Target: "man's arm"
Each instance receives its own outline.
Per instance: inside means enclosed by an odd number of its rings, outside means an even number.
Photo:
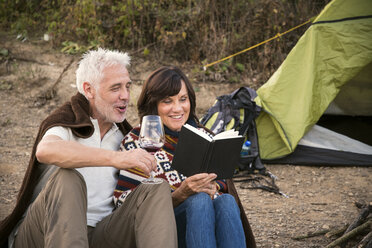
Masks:
[[[154,156],[142,149],[137,149],[126,151],[113,151],[86,146],[74,141],[67,141],[62,139],[56,135],[45,135],[39,143],[36,150],[36,158],[40,163],[49,164],[53,164],[63,168],[95,167],[96,166],[110,166],[119,169],[126,169],[136,167],[140,168],[147,174],[156,169],[156,162]]]

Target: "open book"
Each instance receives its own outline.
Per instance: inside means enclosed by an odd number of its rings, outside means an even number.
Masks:
[[[186,176],[190,176],[195,174],[204,172],[217,174],[217,179],[225,179],[232,178],[235,168],[237,167],[241,149],[244,139],[237,131],[231,130],[219,133],[213,137],[211,137],[204,132],[186,123],[182,128],[180,133],[178,142],[172,164],[172,167]]]

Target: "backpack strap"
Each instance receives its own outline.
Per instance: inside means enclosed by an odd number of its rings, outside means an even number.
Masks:
[[[247,87],[242,87],[232,93],[231,95],[233,100],[235,110],[236,109],[244,109],[244,120],[239,130],[239,135],[244,135],[247,131],[251,122],[258,116],[261,109],[261,108],[257,106],[255,102],[252,100],[255,98],[256,94],[254,91]]]

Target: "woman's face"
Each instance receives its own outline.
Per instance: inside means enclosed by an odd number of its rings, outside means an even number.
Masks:
[[[190,102],[186,86],[182,80],[182,86],[178,94],[173,96],[167,97],[163,99],[159,102],[157,107],[158,113],[162,120],[163,124],[173,131],[180,131],[182,126],[185,124],[189,117],[190,111]]]

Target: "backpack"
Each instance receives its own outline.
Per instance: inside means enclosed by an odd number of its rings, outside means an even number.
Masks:
[[[257,106],[253,99],[257,96],[256,92],[252,89],[248,87],[241,87],[230,94],[218,96],[214,104],[201,119],[199,122],[216,134],[226,130],[234,129],[238,131],[240,135],[245,136],[245,140],[249,140],[251,142],[250,155],[240,156],[239,164],[237,165],[237,169],[250,172],[251,173],[256,173],[265,174],[265,168],[260,158],[258,140],[255,119],[259,115],[261,108]]]

